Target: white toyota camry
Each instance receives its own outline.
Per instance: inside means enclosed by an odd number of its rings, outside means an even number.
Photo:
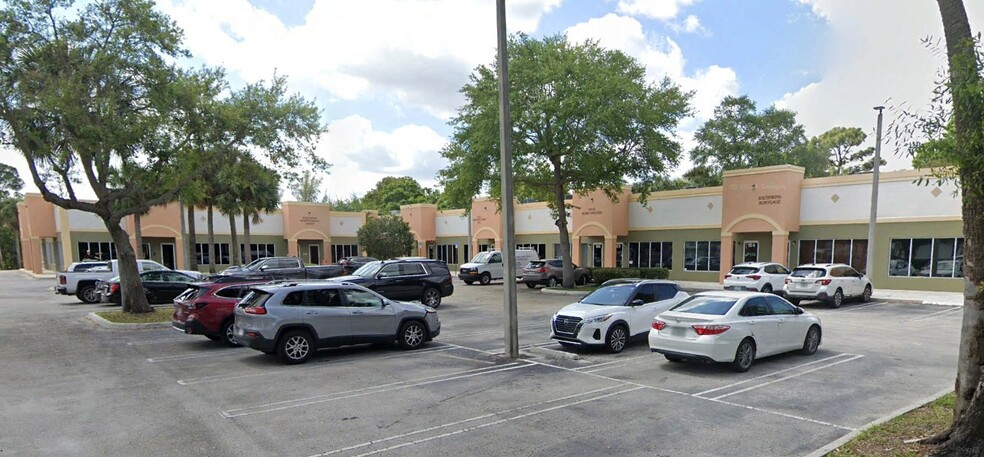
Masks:
[[[815,353],[821,342],[822,328],[820,318],[773,294],[723,291],[697,293],[653,319],[649,337],[651,351],[663,354],[671,362],[693,361],[714,362],[730,362],[736,371],[745,372],[751,367],[754,359],[796,350],[808,355]]]

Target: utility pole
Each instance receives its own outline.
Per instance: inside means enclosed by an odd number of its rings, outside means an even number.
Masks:
[[[505,0],[497,0],[497,27],[500,125],[501,168],[502,172],[501,187],[501,206],[503,213],[504,245],[500,247],[503,261],[505,327],[505,353],[512,358],[519,358],[517,293],[516,286],[515,239],[511,134],[511,121],[509,101],[509,89]]]
[[[872,183],[869,224],[868,225],[866,270],[865,274],[871,279],[873,274],[873,268],[875,253],[875,239],[879,181],[881,143],[883,115],[884,106],[877,106],[873,108],[878,111],[876,133],[876,138],[875,153],[873,158]]]

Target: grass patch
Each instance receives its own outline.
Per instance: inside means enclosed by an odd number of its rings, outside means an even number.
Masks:
[[[914,443],[906,445],[905,440],[928,437],[944,430],[951,424],[954,404],[954,394],[950,393],[934,401],[884,423],[865,430],[850,442],[828,454],[827,457],[880,456],[896,456],[919,457],[927,455],[934,447]]]
[[[128,323],[132,324],[143,323],[165,323],[170,322],[173,312],[173,308],[155,308],[153,312],[149,313],[141,313],[137,314],[131,313],[125,313],[121,311],[110,311],[96,312],[97,315],[113,323]]]
[[[579,286],[575,285],[573,288],[569,289],[564,288],[558,285],[557,287],[551,288],[552,290],[569,291],[574,291],[588,293],[593,291],[597,289],[598,285],[585,285]]]

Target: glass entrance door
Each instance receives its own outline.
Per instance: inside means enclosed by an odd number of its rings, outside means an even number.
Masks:
[[[758,262],[759,252],[759,241],[744,241],[744,251],[743,262]]]

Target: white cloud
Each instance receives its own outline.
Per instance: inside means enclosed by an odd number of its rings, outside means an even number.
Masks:
[[[683,7],[688,6],[696,2],[698,0],[620,0],[616,8],[617,12],[634,16],[641,16],[655,19],[666,20],[675,18]]]
[[[493,60],[495,49],[495,3],[478,0],[378,0],[370,2],[318,0],[307,14],[303,25],[288,28],[275,16],[242,0],[202,1],[180,0],[161,0],[157,5],[185,30],[185,45],[208,64],[221,65],[249,81],[270,77],[274,71],[289,75],[295,88],[325,90],[338,99],[347,100],[369,97],[390,97],[422,108],[440,118],[446,118],[464,101],[457,93],[473,66]],[[509,3],[507,22],[510,31],[535,32],[542,15],[558,7],[563,0],[522,0]]]
[[[706,35],[708,32],[701,24],[698,17],[694,15],[688,15],[682,22],[678,23],[672,22],[668,24],[671,29],[678,33],[695,33],[700,32]]]
[[[847,3],[829,0],[800,0],[811,5],[813,11],[827,20],[832,39],[820,59],[825,62],[820,79],[784,96],[775,104],[797,111],[799,122],[806,127],[808,135],[816,135],[836,126],[859,127],[869,134],[868,146],[874,144],[876,114],[872,107],[886,104],[885,126],[896,116],[891,107],[906,104],[916,108],[928,105],[938,71],[945,63],[944,55],[934,55],[920,41],[925,37],[942,38],[942,26],[936,2],[900,2],[893,0],[877,0]],[[910,160],[906,157],[899,157],[888,143],[883,142],[883,155],[887,160],[889,169],[909,168]],[[983,24],[984,8],[979,2],[965,2],[971,24]]]
[[[390,132],[374,130],[370,120],[357,114],[331,122],[316,151],[331,164],[330,174],[324,179],[325,190],[334,198],[346,198],[353,194],[361,195],[373,188],[380,179],[387,176],[412,176],[425,187],[435,186],[437,171],[448,164],[439,154],[448,140],[428,127],[410,124],[402,126]]]

